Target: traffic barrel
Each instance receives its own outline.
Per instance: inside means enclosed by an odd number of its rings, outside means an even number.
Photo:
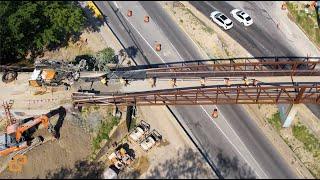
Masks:
[[[161,51],[161,45],[162,44],[158,43],[156,45],[156,51]]]
[[[133,16],[132,15],[132,10],[128,10],[127,15],[129,17]]]
[[[149,22],[149,16],[145,16],[144,18],[144,22],[147,22],[145,23]]]

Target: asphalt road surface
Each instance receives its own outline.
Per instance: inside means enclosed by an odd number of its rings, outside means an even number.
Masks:
[[[267,11],[262,8],[255,2],[244,2],[245,9],[250,10],[250,16],[253,18],[254,22],[251,26],[247,27],[243,27],[240,23],[230,16],[230,11],[238,7],[231,6],[234,4],[236,5],[240,2],[206,1],[191,1],[190,3],[195,7],[201,12],[209,18],[210,13],[217,10],[223,13],[233,20],[234,26],[230,30],[226,31],[230,36],[244,47],[248,52],[254,56],[299,56],[293,49],[286,41],[281,34],[274,21],[269,15]],[[320,105],[307,105],[308,108],[320,119]],[[263,2],[267,6],[269,2]]]
[[[294,174],[287,166],[280,155],[276,151],[254,123],[252,119],[245,113],[241,106],[236,105],[234,106],[220,106],[218,107],[224,117],[213,120],[208,113],[212,111],[213,106],[176,107],[172,107],[177,113],[186,123],[193,134],[201,144],[210,158],[214,159],[216,163],[220,166],[223,175],[228,178],[253,177],[252,169],[248,167],[246,159],[250,159],[256,171],[259,171],[259,177],[280,178],[295,178]],[[181,57],[186,60],[195,59],[203,59],[192,42],[179,28],[162,9],[156,2],[141,2],[141,4],[165,34],[177,50]],[[141,39],[120,16],[115,14],[107,2],[96,2],[99,7],[107,17],[110,26],[118,37],[126,47],[135,46],[140,49],[134,59],[140,64],[151,63],[150,59],[152,59],[152,63],[159,63],[159,59],[153,55],[143,43]],[[240,152],[249,152],[244,154]],[[226,132],[227,128],[230,132]]]
[[[225,105],[223,106],[218,106],[218,108],[225,118],[245,144],[256,160],[269,177],[274,178],[278,177],[281,178],[295,177],[292,171],[287,166],[285,162],[268,141],[264,135],[260,132],[258,127],[254,124],[252,119],[247,115],[241,105]],[[201,55],[197,51],[195,46],[191,43],[189,39],[179,28],[155,2],[140,2],[146,10],[162,29],[177,49],[181,55],[183,57],[188,60],[193,59],[201,59]],[[208,119],[208,116],[203,116],[203,113],[197,114],[201,110],[197,110],[193,107],[176,107],[176,109],[183,118],[191,127],[193,134],[198,135],[199,139],[203,137],[208,138],[203,140],[202,145],[209,145],[205,148],[215,154],[214,150],[214,146],[223,147],[223,142],[217,143],[217,134],[210,123],[206,123]],[[270,37],[263,37],[264,35],[258,34],[256,38],[264,38],[268,39]],[[269,48],[256,42],[256,46],[260,47]],[[241,36],[236,31],[235,36],[236,37]],[[209,110],[209,113],[213,109],[206,106]],[[191,3],[200,3],[202,2],[195,1]],[[248,37],[239,37],[245,40]],[[252,45],[249,38],[248,44]],[[273,40],[269,39],[271,44]],[[223,150],[228,148],[227,145]],[[197,122],[201,126],[197,126]],[[218,4],[222,2],[217,2]]]

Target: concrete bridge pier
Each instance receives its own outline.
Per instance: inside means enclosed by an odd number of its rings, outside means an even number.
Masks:
[[[297,104],[293,104],[285,105],[282,104],[278,106],[280,115],[281,123],[282,123],[282,127],[285,128],[290,127],[290,126],[292,123],[296,114],[297,114],[298,106]]]

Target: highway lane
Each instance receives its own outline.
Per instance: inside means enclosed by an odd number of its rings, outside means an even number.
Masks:
[[[229,172],[226,177],[248,177],[252,175],[249,168],[245,164],[241,158],[245,157],[250,160],[251,153],[243,154],[245,155],[239,153],[239,151],[245,151],[247,147],[243,145],[241,139],[240,142],[239,147],[236,148],[230,144],[236,139],[239,141],[239,136],[234,135],[233,129],[227,126],[229,124],[223,124],[225,128],[229,128],[230,134],[234,136],[226,139],[226,136],[222,130],[218,129],[212,121],[209,114],[212,110],[202,106],[197,109],[187,109],[179,114],[184,114],[189,117],[184,120],[194,125],[190,128],[197,127],[199,128],[193,131],[198,132],[199,136],[202,141],[202,145],[207,147],[208,152],[216,156],[219,163],[224,170]],[[139,43],[137,46],[146,51],[148,47],[138,42],[143,42],[143,41],[130,25],[124,21],[120,23],[117,16],[113,16],[112,9],[105,3],[100,4],[96,2],[100,8],[108,17],[109,25],[113,27],[117,34],[124,37],[120,37],[125,43],[132,41],[132,39],[138,40],[131,44],[136,45],[133,43]],[[163,24],[170,24],[167,29],[171,29],[175,34],[168,37],[175,45],[180,42],[180,47],[178,50],[180,55],[187,59],[202,59],[200,55],[193,51],[192,49],[196,49],[191,42],[186,42],[186,40],[191,41],[185,35],[184,33],[179,31],[178,28],[171,28],[175,26],[175,24],[169,21],[169,22]],[[150,16],[153,18],[164,17],[163,23],[169,20],[164,13],[160,16]],[[156,57],[152,57],[152,51],[149,55],[154,63],[159,63],[159,59]],[[135,59],[145,64],[145,60],[137,57]],[[155,20],[161,28],[161,20]],[[127,37],[126,33],[133,35]],[[247,173],[246,176],[243,175],[243,171]],[[238,152],[240,155],[234,157]],[[186,48],[187,45],[192,46]],[[224,162],[228,162],[228,164],[224,164]],[[176,41],[173,39],[177,37]],[[168,34],[173,34],[172,33],[165,33]],[[263,172],[259,173],[263,175]],[[275,177],[281,177],[280,175]],[[215,157],[210,156],[214,159]],[[119,25],[119,27],[115,26]]]
[[[288,168],[286,163],[279,154],[272,146],[268,140],[258,129],[256,125],[241,106],[237,105],[226,105],[222,106],[218,106],[218,108],[232,128],[241,139],[265,172],[270,178],[295,178],[294,173]],[[146,10],[154,19],[175,46],[181,55],[186,59],[203,59],[199,53],[195,52],[198,49],[193,45],[188,45],[191,43],[189,39],[170,18],[162,9],[159,5],[153,2],[140,2]],[[219,139],[218,144],[217,143],[217,138],[212,138],[215,137],[226,138],[224,137],[216,136],[215,129],[212,128],[212,124],[208,123],[208,117],[199,112],[199,109],[207,109],[207,112],[212,111],[212,106],[206,106],[198,109],[187,107],[175,107],[176,110],[188,124],[192,130],[193,134],[197,136],[210,154],[214,156],[217,152],[213,150],[216,146],[224,150],[229,147]],[[249,38],[246,43],[252,48],[259,50],[259,49],[268,50],[273,46],[266,46]],[[264,38],[269,39],[271,44],[273,40],[262,34],[254,38]],[[274,54],[270,50],[268,54]],[[191,3],[202,3],[195,1]],[[239,37],[246,40],[246,37]],[[241,34],[235,34],[235,36],[239,36]],[[255,46],[260,47],[260,48],[253,47]],[[276,52],[279,49],[275,49]]]
[[[213,136],[217,139],[213,141],[217,146],[215,149],[211,143],[209,147],[212,147],[211,151],[219,151],[218,147],[224,146],[225,148],[218,152],[220,163],[222,167],[226,167],[225,170],[228,171],[228,174],[224,176],[231,178],[242,177],[253,177],[252,173],[248,167],[244,164],[238,161],[241,161],[236,157],[234,157],[235,151],[229,143],[225,140],[225,136],[222,132],[221,129],[217,129],[217,127],[213,126],[212,121],[208,116],[208,115],[203,113],[203,108],[199,108],[199,110],[193,110],[198,113],[192,113],[193,115],[200,114],[201,116],[206,117],[206,124],[201,123],[207,130],[199,130],[202,132],[208,134],[204,138]],[[106,2],[102,3],[96,2],[99,7],[104,14],[107,15],[107,19],[111,28],[115,28],[112,30],[118,35],[120,40],[125,41],[123,44],[133,44],[131,39],[137,39],[136,43],[141,47],[145,48],[144,50],[148,49],[148,48],[143,39],[139,37],[139,36],[127,22],[119,22],[119,16],[114,15],[113,11],[110,6],[111,4],[115,10],[117,9],[116,4],[108,3]],[[159,63],[159,59],[153,58],[150,56],[146,55],[150,60],[151,58],[153,63]],[[135,60],[142,64],[147,64],[143,59],[135,57]],[[132,36],[136,37],[131,37],[125,34],[126,32],[130,32]],[[127,24],[128,29],[122,30],[127,27],[120,27]],[[237,171],[237,168],[241,168],[242,170]],[[213,134],[210,132],[214,131],[217,133]],[[190,119],[198,119],[192,117]],[[228,162],[228,164],[224,164],[224,162]],[[247,154],[243,155],[247,157]],[[192,110],[188,112],[193,112]],[[230,167],[232,164],[233,167]],[[230,163],[231,161],[234,163]]]
[[[230,11],[242,4],[242,2],[202,1],[190,1],[190,3],[206,16],[209,17],[210,13],[217,10],[223,13],[227,16],[234,22],[234,26],[230,30],[226,31],[230,36],[244,47],[248,52],[254,56],[299,56],[292,46],[288,43],[286,41],[279,30],[275,22],[264,8],[260,7],[261,4],[257,4],[257,2],[243,2],[244,9],[250,14],[254,21],[252,25],[248,27],[243,27],[240,23],[230,16]],[[306,105],[319,119],[320,117],[320,105]]]
[[[162,63],[158,56],[156,56],[152,50],[144,44],[141,43],[143,40],[139,35],[131,26],[125,19],[118,9],[115,4],[105,1],[95,1],[95,3],[102,12],[104,14],[107,24],[117,37],[122,45],[126,48],[128,52],[132,53],[128,53],[134,60],[137,64],[150,64],[150,61],[147,59],[152,59],[153,61],[152,63],[156,62],[158,63]]]

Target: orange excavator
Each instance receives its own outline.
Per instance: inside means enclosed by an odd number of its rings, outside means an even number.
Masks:
[[[56,114],[57,110],[53,110],[48,113],[37,117],[27,118],[13,124],[8,125],[4,134],[0,134],[0,157],[8,155],[14,152],[16,152],[18,155],[20,151],[24,152],[29,149],[31,149],[35,146],[37,146],[43,142],[43,138],[40,136],[36,138],[31,139],[33,138],[28,137],[28,130],[37,126],[41,124],[42,125],[49,130],[50,133],[56,138],[57,138],[57,134],[51,123],[49,122],[49,118]],[[62,108],[64,107],[59,107]]]

